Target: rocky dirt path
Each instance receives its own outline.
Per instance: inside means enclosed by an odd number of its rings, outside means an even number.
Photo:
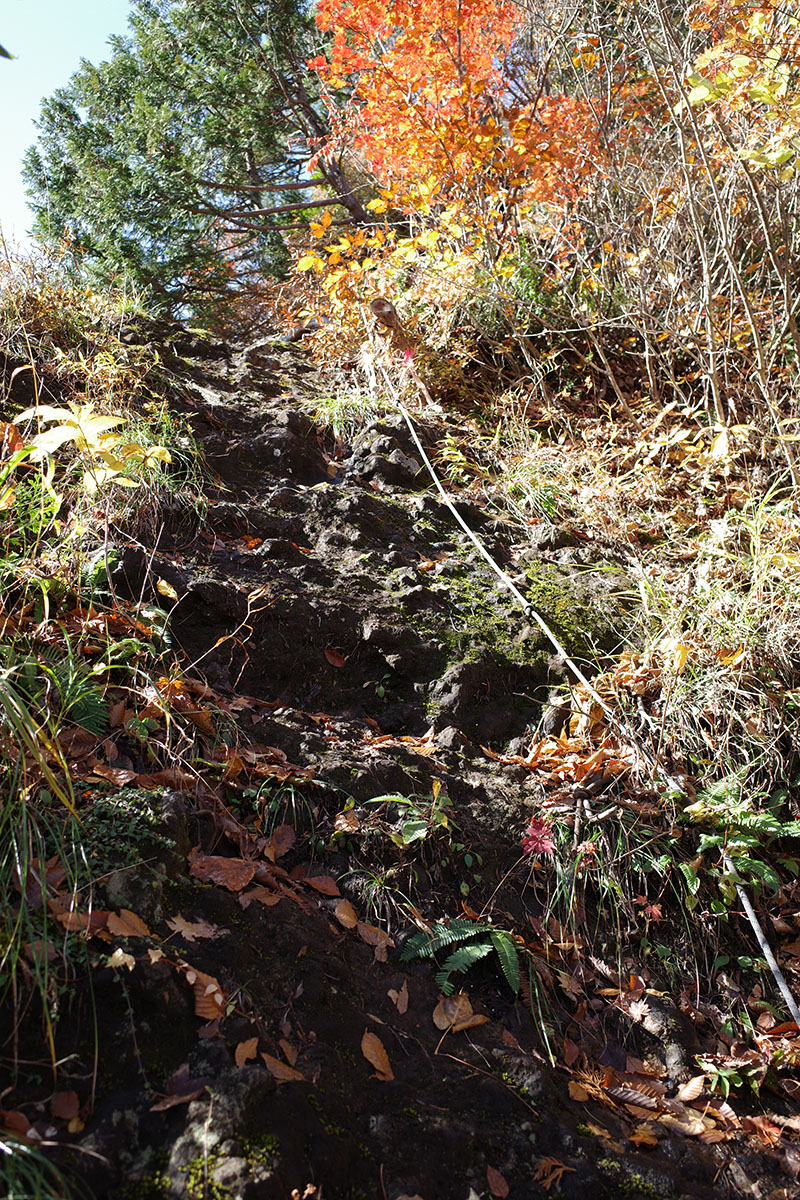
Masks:
[[[596,1016],[582,1083],[548,1060],[575,1059],[582,1033],[569,1021],[582,1000],[577,943],[551,937],[551,978],[527,978],[516,997],[492,955],[455,980],[466,992],[443,1008],[431,963],[400,958],[412,921],[474,920],[540,937],[544,922],[530,862],[520,855],[520,835],[540,792],[524,766],[494,762],[480,747],[511,755],[523,748],[561,670],[544,638],[529,627],[461,537],[431,489],[400,418],[375,422],[338,450],[303,410],[316,378],[300,351],[274,342],[235,351],[173,329],[165,363],[180,380],[171,402],[187,411],[219,485],[199,530],[183,531],[178,520],[156,548],[130,546],[113,575],[119,592],[163,601],[165,583],[177,598],[171,620],[199,708],[214,700],[216,737],[204,743],[209,765],[221,782],[168,795],[159,819],[172,844],[163,846],[158,827],[140,848],[148,869],[118,870],[107,883],[108,904],[137,915],[142,927],[124,943],[135,967],[95,971],[93,1009],[99,1025],[100,1073],[95,1113],[78,1140],[77,1170],[97,1197],[275,1200],[304,1195],[336,1200],[473,1200],[477,1197],[705,1197],[746,1194],[763,1163],[689,1135],[677,1115],[675,1132],[631,1139],[632,1117],[601,1094],[611,1078],[621,1090],[646,1055],[664,1064],[646,1104],[663,1109],[668,1088],[687,1078],[693,1030],[677,1011],[653,1001],[649,1030]],[[627,617],[610,595],[609,574],[577,575],[580,548],[541,551],[531,531],[462,501],[461,511],[576,656],[612,648]],[[89,1006],[74,1018],[79,1050],[91,1024]],[[421,426],[429,445],[441,435]]]

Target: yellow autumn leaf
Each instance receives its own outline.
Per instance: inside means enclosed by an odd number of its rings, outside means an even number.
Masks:
[[[721,663],[727,666],[734,666],[739,664],[744,657],[744,647],[741,643],[738,648],[732,652],[720,652],[718,656]]]
[[[156,585],[156,590],[162,595],[174,601],[179,599],[178,595],[174,587],[166,580],[159,578]]]
[[[107,964],[112,967],[120,967],[125,966],[130,971],[134,970],[135,962],[135,958],[118,947],[107,960]]]
[[[674,638],[664,638],[659,645],[664,658],[665,663],[678,675],[682,674],[689,657],[690,650],[687,645]]]

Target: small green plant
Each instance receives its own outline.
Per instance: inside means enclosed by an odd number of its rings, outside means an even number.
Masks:
[[[780,888],[780,880],[772,862],[764,861],[764,850],[776,840],[800,837],[800,821],[783,819],[780,810],[787,793],[782,789],[775,790],[762,810],[755,810],[753,798],[744,790],[745,771],[743,769],[718,781],[701,793],[693,804],[684,809],[683,818],[711,826],[711,830],[701,834],[698,844],[699,853],[718,852],[728,854],[735,869],[735,875],[720,867],[712,867],[711,872],[715,877],[726,906],[736,898],[736,883],[743,883],[751,887],[765,886],[773,890]],[[691,897],[696,898],[699,885],[697,873],[691,864],[680,864]],[[783,854],[777,861],[793,874],[797,875],[797,859]]]
[[[131,788],[122,788],[106,793],[99,790],[84,796],[87,802],[80,814],[80,825],[76,822],[65,832],[74,856],[84,858],[94,878],[121,866],[140,866],[143,874],[147,876],[147,869],[142,863],[143,847],[170,850],[175,846],[172,840],[165,836],[159,822],[160,807],[157,793]]]
[[[264,834],[270,836],[278,825],[291,825],[297,833],[307,832],[313,840],[315,834],[319,810],[306,795],[290,782],[281,783],[276,786],[274,781],[266,781],[257,788],[246,788],[241,794],[241,800],[252,803],[261,814]]]
[[[454,983],[450,977],[454,972],[463,973],[483,958],[495,953],[505,980],[515,994],[519,991],[520,981],[519,954],[514,940],[510,934],[487,924],[465,919],[454,919],[449,924],[437,923],[408,937],[401,954],[401,961],[410,961],[416,958],[433,958],[438,952],[453,946],[435,978],[444,996],[452,994]]]
[[[453,804],[443,791],[439,780],[434,780],[430,799],[411,798],[396,794],[381,795],[372,799],[367,803],[399,806],[404,810],[405,815],[397,828],[386,830],[388,838],[399,848],[404,849],[416,842],[424,840],[438,830],[451,831],[451,822],[446,810]]]
[[[763,1081],[764,1071],[762,1065],[740,1061],[718,1061],[712,1057],[697,1057],[696,1061],[708,1077],[711,1090],[719,1092],[725,1100],[729,1097],[731,1090],[735,1090],[747,1085],[758,1095]]]
[[[93,672],[82,663],[74,652],[69,640],[65,638],[63,647],[37,647],[27,644],[21,639],[14,643],[0,643],[0,670],[14,670],[18,689],[28,705],[43,714],[50,711],[55,729],[61,729],[66,722],[99,735],[104,732],[107,722],[102,690]]]
[[[379,399],[375,388],[375,395],[365,395],[353,389],[340,391],[333,395],[299,401],[317,424],[329,428],[335,439],[339,444],[348,442],[368,423],[394,410],[394,406],[387,400]]]
[[[367,921],[384,925],[389,930],[402,920],[402,911],[413,903],[407,895],[398,884],[405,873],[403,866],[397,865],[383,869],[363,867],[356,867],[344,874],[343,879],[349,881],[349,889],[364,907],[364,916]]]
[[[391,672],[387,672],[375,683],[375,694],[380,699],[384,699],[386,694],[386,684],[391,680]]]

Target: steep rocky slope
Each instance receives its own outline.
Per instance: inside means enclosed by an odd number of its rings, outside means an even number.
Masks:
[[[596,945],[546,923],[534,867],[520,852],[521,833],[542,788],[521,760],[565,668],[462,536],[433,489],[400,414],[369,423],[348,446],[338,446],[307,414],[318,376],[301,351],[274,340],[242,349],[211,343],[178,328],[140,327],[131,338],[158,338],[172,405],[187,413],[215,478],[207,511],[192,516],[176,501],[154,546],[135,539],[117,548],[112,578],[117,594],[168,605],[200,738],[192,769],[154,801],[122,789],[112,822],[136,808],[140,840],[98,882],[97,906],[136,915],[129,931],[113,925],[112,962],[93,969],[91,992],[82,984],[61,1034],[79,1095],[96,1079],[96,1102],[68,1160],[89,1196],[262,1200],[290,1197],[468,1200],[478,1196],[706,1197],[754,1193],[750,1181],[769,1169],[752,1150],[697,1137],[699,1117],[667,1094],[691,1076],[696,1028],[653,986],[644,1022],[590,999],[580,961],[587,956],[614,986],[639,964],[593,921]],[[624,574],[566,532],[524,525],[456,498],[460,512],[578,660],[618,648],[630,619]],[[513,931],[541,949],[539,974],[525,964],[517,997],[490,944],[444,1006],[429,962],[400,956],[415,916],[419,924],[457,917],[486,929]],[[674,1128],[633,1138],[626,1101],[674,1114]],[[111,759],[105,778],[132,779],[145,768],[130,752]],[[419,433],[432,452],[444,429],[421,415]],[[554,1062],[564,1058],[584,1068],[580,1085]],[[91,1063],[95,1022],[100,1070]],[[646,1059],[653,1089],[641,1090]]]

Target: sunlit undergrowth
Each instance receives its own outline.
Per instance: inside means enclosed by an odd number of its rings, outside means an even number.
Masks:
[[[194,444],[187,430],[150,391],[147,380],[159,368],[152,352],[127,344],[122,334],[137,308],[128,296],[93,292],[68,254],[7,258],[0,265],[0,322],[4,385],[0,406],[0,781],[3,853],[0,859],[0,889],[5,898],[0,935],[0,995],[6,1035],[0,1054],[16,1078],[21,1057],[56,1076],[56,1027],[77,974],[86,973],[86,946],[74,908],[91,906],[95,871],[84,842],[92,842],[84,797],[87,779],[115,787],[135,779],[151,789],[167,781],[177,759],[175,743],[192,746],[179,718],[166,729],[174,671],[167,630],[170,593],[148,585],[145,595],[130,599],[115,586],[114,569],[125,548],[157,544],[168,504],[187,514],[202,501],[202,479]],[[10,1146],[2,1151],[19,1175],[35,1174],[36,1159]]]

